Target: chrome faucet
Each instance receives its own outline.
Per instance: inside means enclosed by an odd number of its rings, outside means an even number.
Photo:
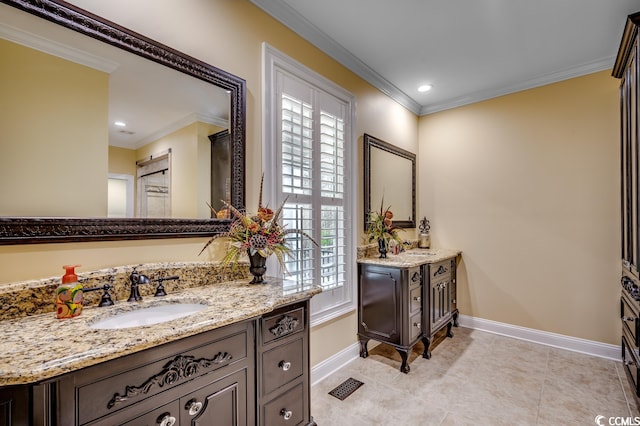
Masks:
[[[140,295],[138,286],[142,284],[147,284],[151,282],[151,281],[146,275],[138,273],[135,267],[130,275],[130,284],[131,288],[130,295],[127,301],[130,302],[143,300]]]

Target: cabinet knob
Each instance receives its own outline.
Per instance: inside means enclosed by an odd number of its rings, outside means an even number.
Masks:
[[[413,325],[415,326],[413,327],[420,328],[421,328],[421,323],[417,322],[419,323],[414,323]]]
[[[172,416],[167,412],[158,417],[157,422],[155,422],[161,426],[171,426],[175,425],[176,421],[176,418]]]
[[[636,318],[634,317],[623,316],[622,319],[623,321],[632,322],[636,320]]]
[[[201,410],[203,406],[202,402],[199,402],[195,399],[191,399],[186,403],[185,408],[190,413],[188,414],[192,416],[198,414]]]
[[[290,420],[293,414],[292,411],[288,410],[287,410],[283,408],[280,412],[280,414],[284,419],[285,420]]]
[[[286,361],[282,360],[279,364],[279,368],[280,368],[284,371],[288,371],[291,367],[291,362]]]
[[[419,296],[417,296],[413,298],[413,300],[419,302],[421,301],[421,297]]]

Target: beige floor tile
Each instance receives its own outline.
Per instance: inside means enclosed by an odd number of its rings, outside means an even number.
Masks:
[[[414,355],[410,362],[411,370],[409,374],[399,372],[400,361],[393,350],[355,360],[312,387],[311,402],[312,414],[319,426],[402,425],[432,425],[436,426],[465,425],[593,425],[597,415],[626,417],[639,415],[621,363],[474,330],[459,328],[454,330],[456,337],[444,339],[432,348],[432,358],[428,360]],[[364,385],[342,402],[327,393],[349,377],[364,381]]]

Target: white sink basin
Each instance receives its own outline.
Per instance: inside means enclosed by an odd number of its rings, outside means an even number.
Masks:
[[[403,254],[410,256],[432,256],[436,254],[432,252],[426,252],[428,251],[422,252],[415,252],[411,251],[413,252],[406,252]]]
[[[209,307],[207,305],[192,303],[177,303],[175,304],[166,304],[137,309],[136,310],[119,313],[93,323],[89,327],[93,329],[119,329],[128,328],[151,325],[165,322],[185,317]]]

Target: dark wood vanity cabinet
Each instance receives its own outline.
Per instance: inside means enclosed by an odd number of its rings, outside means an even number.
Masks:
[[[408,373],[410,368],[407,362],[408,352],[422,336],[423,276],[421,267],[409,268],[398,268],[367,264],[359,264],[358,301],[358,334],[361,347],[359,356],[367,358],[368,354],[367,345],[370,339],[384,342],[393,346],[397,349],[402,359],[401,371]]]
[[[56,415],[62,425],[163,425],[248,425],[254,416],[254,353],[254,321],[247,321],[208,332],[74,372],[56,380],[56,396],[59,406]]]
[[[621,352],[624,368],[635,397],[636,403],[640,408],[640,384],[638,380],[640,365],[640,346],[638,340],[638,329],[640,322],[640,206],[639,194],[640,188],[639,168],[640,148],[639,120],[640,84],[640,40],[638,34],[640,27],[640,12],[628,16],[612,74],[620,80],[620,117],[621,213],[621,257],[622,261],[620,315],[622,332],[621,343]]]
[[[362,263],[358,264],[358,334],[360,345],[360,356],[364,358],[368,356],[367,344],[372,339],[394,346],[402,358],[401,372],[409,373],[408,357],[409,351],[421,339],[425,348],[422,356],[429,359],[431,355],[429,348],[433,336],[446,325],[449,338],[453,336],[451,329],[452,325],[457,325],[457,316],[455,274],[456,258],[450,258],[437,263],[408,268]]]
[[[281,308],[260,319],[257,340],[258,371],[257,384],[259,406],[257,424],[264,426],[314,424],[310,414],[310,391],[308,341],[309,327],[309,312],[303,303]]]
[[[29,399],[29,388],[25,386],[11,386],[13,387],[0,388],[0,426],[21,425],[26,425],[30,424]]]
[[[457,292],[456,281],[456,258],[451,258],[437,263],[428,264],[423,266],[427,272],[427,278],[429,285],[428,308],[424,312],[424,321],[425,327],[423,331],[423,341],[425,345],[425,351],[423,355],[426,358],[431,358],[431,353],[429,347],[434,335],[446,326],[447,328],[447,337],[453,337],[452,326],[458,326]]]
[[[309,342],[309,301],[305,300],[279,308],[262,317],[232,324],[69,373],[39,384],[0,388],[0,426],[51,426],[146,425],[175,426],[314,425],[310,410]],[[132,330],[133,334],[146,331]]]

